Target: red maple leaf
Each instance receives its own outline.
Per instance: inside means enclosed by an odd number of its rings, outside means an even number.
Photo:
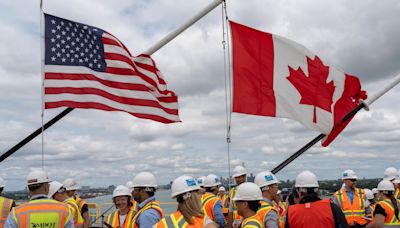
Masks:
[[[296,70],[295,70],[289,66],[289,70],[290,74],[287,78],[293,85],[297,89],[301,96],[300,104],[310,105],[314,106],[314,111],[313,122],[317,124],[316,113],[316,106],[322,109],[332,113],[331,106],[333,102],[333,96],[335,88],[333,81],[326,83],[329,72],[329,66],[325,66],[319,58],[316,55],[313,61],[307,56],[308,71],[309,75],[307,76],[300,67]]]

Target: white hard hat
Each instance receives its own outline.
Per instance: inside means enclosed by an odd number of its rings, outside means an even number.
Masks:
[[[192,177],[184,175],[175,179],[172,184],[171,189],[171,198],[174,198],[181,194],[192,191],[199,190],[200,188],[197,181]]]
[[[204,187],[214,187],[220,185],[221,185],[221,184],[218,177],[217,176],[213,174],[209,174],[204,181]]]
[[[131,192],[129,188],[123,185],[119,185],[114,189],[113,194],[113,198],[114,198],[118,196],[131,196]]]
[[[392,183],[399,184],[400,184],[400,169],[399,169],[395,178],[396,179],[392,181]]]
[[[391,181],[397,177],[398,173],[397,169],[393,167],[388,167],[390,168],[385,169],[384,174],[384,178],[382,179],[387,180]]]
[[[365,188],[365,190],[364,188],[365,194],[368,200],[373,199],[374,199],[374,193],[369,189]]]
[[[279,183],[279,182],[275,175],[273,174],[269,171],[265,171],[258,173],[255,178],[254,183],[258,185],[261,188],[274,184]]]
[[[62,187],[63,189],[63,185],[59,182],[55,181],[51,181],[49,187],[48,198],[52,198]]]
[[[47,183],[51,181],[48,177],[47,173],[45,171],[41,170],[35,170],[31,172],[30,172],[27,177],[27,183],[28,187],[30,185],[36,184]]]
[[[132,192],[133,188],[133,182],[132,181],[128,181],[127,183],[126,181],[126,187],[128,187]]]
[[[380,191],[395,191],[394,186],[389,180],[384,180],[380,181],[377,187],[377,190]]]
[[[296,178],[295,183],[295,187],[298,188],[318,188],[319,186],[317,178],[315,174],[309,171],[302,171]]]
[[[261,200],[263,199],[261,190],[260,190],[259,186],[254,183],[248,182],[247,182],[240,184],[237,188],[237,189],[236,193],[233,199],[233,201],[252,201]]]
[[[0,180],[0,188],[4,188],[5,187],[5,183],[3,179],[1,177]]]
[[[225,187],[223,186],[222,185],[219,189],[219,191],[226,191]]]
[[[206,176],[202,176],[198,178],[197,177],[197,182],[200,187],[204,187],[204,183],[206,178]]]
[[[141,172],[135,176],[132,182],[132,187],[150,187],[157,188],[157,183],[156,178],[152,173],[148,172]]]
[[[238,176],[246,175],[247,173],[246,169],[242,166],[236,166],[233,171],[234,172],[233,174],[233,178],[240,177]]]
[[[64,180],[63,185],[66,189],[66,190],[70,191],[71,190],[77,190],[79,188],[76,181],[74,179],[68,178]]]
[[[342,180],[351,179],[358,179],[358,178],[355,173],[354,171],[349,169],[350,170],[345,170],[342,174]]]
[[[373,188],[372,191],[373,194],[377,194],[378,193],[378,189],[377,188]]]

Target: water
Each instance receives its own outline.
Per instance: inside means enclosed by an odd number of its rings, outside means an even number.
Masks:
[[[160,202],[161,206],[161,207],[166,215],[168,215],[172,213],[176,210],[177,205],[175,199],[171,199],[170,194],[171,194],[170,190],[158,190],[156,193],[156,199]],[[99,197],[84,199],[89,203],[95,203],[101,206],[101,214],[107,211],[106,215],[116,210],[112,202],[112,196],[110,195],[105,195],[103,196],[99,196]]]

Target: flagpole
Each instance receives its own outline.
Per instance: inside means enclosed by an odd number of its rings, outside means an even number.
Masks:
[[[194,16],[181,26],[169,34],[161,40],[144,52],[144,54],[150,55],[154,53],[164,46],[196,22],[206,15],[215,8],[225,0],[215,0],[207,6]],[[17,144],[6,152],[0,156],[0,163],[8,157],[10,156],[37,136],[42,133],[48,128],[72,111],[75,108],[67,108],[49,121],[45,124],[38,128],[38,129],[22,140]],[[40,6],[42,8],[42,2]],[[45,49],[43,48],[42,52]]]
[[[366,100],[361,103],[346,115],[341,122],[342,123],[343,123],[353,116],[360,110],[364,108],[369,111],[369,105],[370,105],[398,84],[399,84],[400,80],[400,74],[398,74],[391,82],[387,84],[380,90],[376,93],[371,96]],[[320,134],[288,158],[274,168],[271,172],[274,174],[278,173],[281,170],[301,155],[318,142],[326,136],[325,134]]]

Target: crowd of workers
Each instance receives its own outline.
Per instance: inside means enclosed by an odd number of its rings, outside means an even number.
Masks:
[[[347,170],[342,173],[343,186],[329,198],[321,199],[319,195],[319,186],[317,176],[309,171],[303,171],[296,178],[292,193],[283,202],[281,199],[278,180],[275,175],[268,171],[264,171],[256,175],[254,182],[247,182],[245,167],[237,166],[234,170],[233,177],[237,186],[231,188],[228,194],[216,175],[211,174],[197,179],[184,175],[177,178],[172,182],[171,191],[171,197],[177,201],[177,210],[169,215],[165,215],[155,196],[157,185],[156,177],[151,172],[141,172],[125,185],[120,185],[115,188],[112,198],[116,210],[108,215],[104,225],[109,228],[130,228],[199,227],[212,228],[216,227],[277,228],[296,228],[365,227],[369,228],[382,227],[400,227],[399,211],[400,205],[400,170],[391,167],[386,169],[382,180],[373,190],[357,188],[357,176],[353,170]],[[39,228],[76,227],[86,228],[90,226],[89,212],[87,203],[75,195],[77,184],[74,179],[67,179],[62,183],[50,180],[46,172],[41,170],[35,170],[28,174],[27,184],[31,197],[28,203],[16,206],[14,201],[0,196],[0,228],[41,227]],[[0,177],[0,195],[5,186],[4,182]]]

